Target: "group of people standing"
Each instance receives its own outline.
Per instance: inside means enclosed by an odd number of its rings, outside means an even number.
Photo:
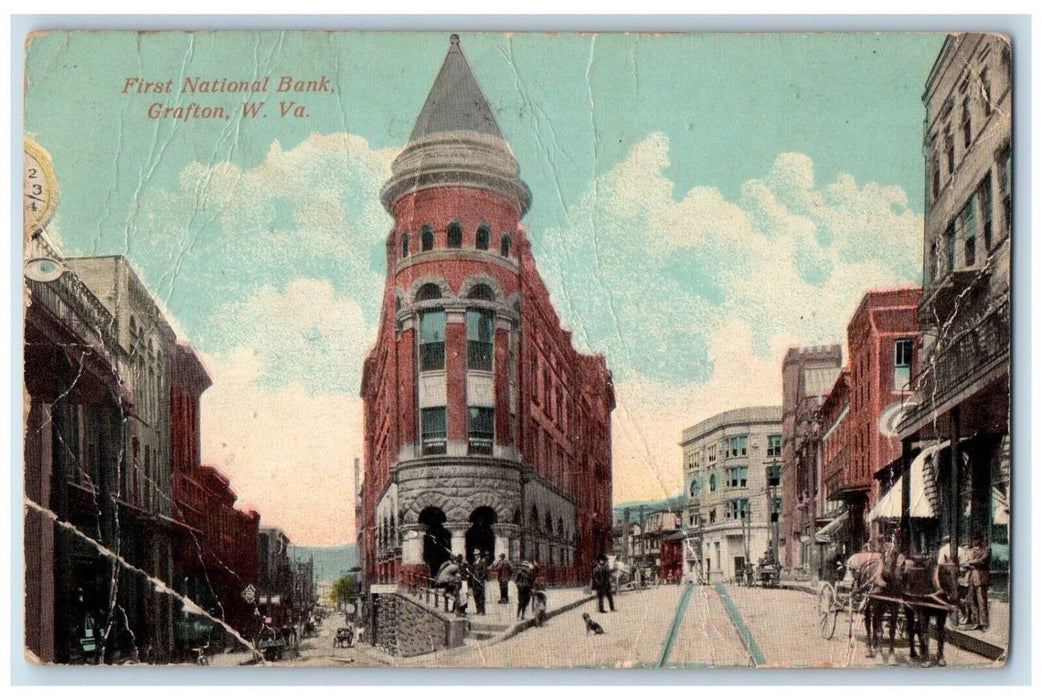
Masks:
[[[517,619],[524,619],[529,605],[535,596],[537,602],[533,607],[538,609],[540,601],[545,612],[545,595],[543,579],[537,576],[538,565],[525,560],[515,569],[504,553],[493,564],[490,553],[473,550],[473,563],[467,562],[462,555],[455,555],[442,564],[435,578],[435,586],[443,589],[454,599],[456,615],[465,615],[469,602],[463,599],[463,582],[467,583],[470,595],[474,602],[474,612],[478,615],[486,615],[486,581],[494,574],[500,590],[499,604],[509,604],[509,581],[514,580],[517,591]]]

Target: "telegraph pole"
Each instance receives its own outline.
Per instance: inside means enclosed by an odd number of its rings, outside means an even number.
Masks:
[[[776,565],[780,563],[779,554],[779,528],[780,512],[776,516],[774,508],[777,490],[780,480],[780,465],[776,458],[767,466],[767,487],[768,509],[767,507],[769,529],[768,530],[771,542],[771,553]]]

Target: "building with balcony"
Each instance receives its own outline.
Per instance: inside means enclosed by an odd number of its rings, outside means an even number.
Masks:
[[[992,543],[993,587],[1004,587],[1008,561],[1010,465],[1010,254],[1012,239],[1011,165],[1012,47],[1001,35],[968,33],[948,36],[926,82],[924,136],[926,210],[923,245],[923,290],[918,312],[922,333],[920,369],[911,381],[915,396],[907,401],[898,426],[909,470],[918,454],[930,451],[932,458],[924,476],[926,492],[938,509],[937,527],[928,532],[909,532],[909,546],[935,546],[942,533],[951,535],[953,547],[978,536]],[[904,497],[901,510],[907,529],[913,527]]]
[[[548,581],[587,580],[597,554],[611,551],[611,412],[615,406],[612,379],[603,357],[577,353],[551,302],[520,220],[530,205],[531,194],[455,36],[403,152],[396,158],[380,199],[395,221],[387,239],[387,276],[377,342],[363,366],[364,452],[358,539],[367,583],[428,577],[453,553],[471,557],[474,550],[539,561]]]
[[[26,496],[32,506],[26,516],[27,648],[42,660],[70,663],[110,663],[131,660],[159,662],[175,658],[175,617],[182,605],[173,597],[152,581],[174,582],[175,541],[186,528],[175,517],[172,466],[175,453],[198,456],[198,424],[172,426],[171,405],[176,404],[173,371],[177,347],[175,334],[141,279],[124,257],[65,258],[41,231],[26,241],[26,256],[52,266],[59,273],[48,281],[26,281],[25,384],[29,407],[25,448]],[[53,517],[70,524],[56,528]]]
[[[114,315],[76,274],[65,268],[59,250],[41,230],[25,242],[28,263],[52,266],[61,274],[50,281],[25,280],[24,365],[25,430],[24,437],[24,492],[27,505],[24,516],[25,572],[25,646],[28,654],[44,663],[95,663],[131,654],[133,649],[117,647],[115,634],[109,647],[102,641],[110,621],[112,582],[129,578],[107,555],[120,549],[118,511],[123,470],[124,416],[131,411],[135,400],[119,371],[123,352]],[[137,605],[122,591],[117,602],[126,603],[129,629],[147,634]]]
[[[781,493],[784,483],[782,467],[782,406],[740,408],[723,412],[683,430],[680,444],[683,452],[684,481],[687,498],[684,521],[693,541],[685,548],[687,568],[685,574],[698,579],[702,573],[710,581],[733,580],[743,572],[747,563],[755,562],[769,550],[776,558],[781,508]]]
[[[782,509],[779,548],[781,562],[788,567],[813,567],[814,546],[813,535],[819,521],[825,514],[818,447],[821,429],[816,417],[822,400],[835,381],[842,365],[842,352],[839,345],[789,348],[783,361],[782,372],[783,397],[782,402]]]

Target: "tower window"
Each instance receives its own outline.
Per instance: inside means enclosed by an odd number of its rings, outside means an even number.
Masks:
[[[415,301],[424,301],[440,299],[442,295],[440,287],[436,284],[432,283],[426,283],[420,287],[415,297]]]
[[[483,224],[478,227],[476,237],[476,248],[480,250],[488,250],[490,241],[491,232],[487,224]]]
[[[495,293],[489,285],[481,283],[474,286],[467,295],[468,299],[482,300],[487,301],[495,301],[496,297]]]
[[[462,248],[462,229],[461,224],[457,221],[452,221],[447,228],[447,244],[449,248]]]
[[[482,310],[467,310],[468,368],[474,370],[492,371],[493,357],[494,312]]]
[[[472,454],[492,454],[494,430],[494,409],[490,407],[469,407],[468,451]]]
[[[402,235],[401,240],[401,258],[406,258],[409,254],[409,236],[407,233]]]
[[[421,427],[423,454],[427,455],[436,454],[445,454],[447,433],[446,407],[434,407],[421,409]]]
[[[423,313],[420,322],[420,371],[443,370],[445,366],[445,310],[436,310]]]
[[[511,249],[512,239],[509,234],[503,234],[501,239],[501,243],[500,252],[503,257],[509,257],[511,253]]]
[[[432,250],[434,246],[434,236],[433,231],[430,226],[425,224],[421,228],[420,234],[421,238],[421,247],[424,252]]]

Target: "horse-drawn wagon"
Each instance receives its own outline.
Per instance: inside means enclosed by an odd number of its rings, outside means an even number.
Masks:
[[[909,558],[891,551],[886,553],[864,552],[851,556],[846,563],[847,574],[841,582],[823,584],[819,592],[818,603],[819,625],[824,639],[832,639],[840,615],[845,615],[849,642],[855,642],[856,618],[861,617],[864,621],[869,658],[879,649],[885,616],[889,631],[888,656],[893,664],[895,639],[898,629],[903,629],[903,636],[908,640],[911,659],[921,659],[931,665],[944,665],[945,626],[948,614],[957,610],[957,568],[953,565],[938,565],[928,560]],[[928,632],[932,621],[937,643],[937,654],[931,657],[929,653]]]

